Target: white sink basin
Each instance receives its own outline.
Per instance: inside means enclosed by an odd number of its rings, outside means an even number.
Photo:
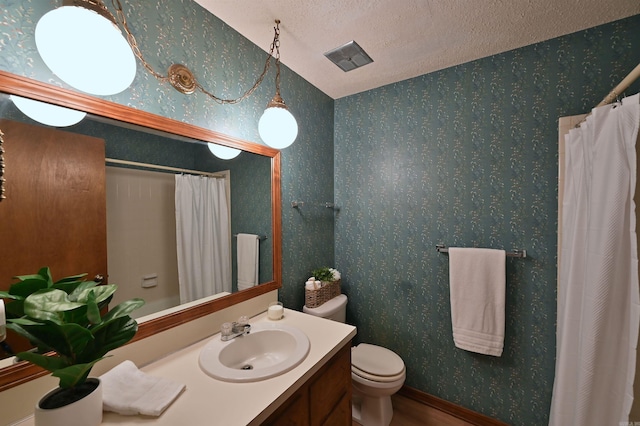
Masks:
[[[199,358],[199,365],[204,372],[214,378],[229,382],[253,382],[267,379],[285,373],[300,364],[306,357],[309,351],[310,345],[308,337],[300,330],[294,327],[272,323],[252,324],[250,333],[225,342],[220,340],[220,336],[214,337],[201,351]]]

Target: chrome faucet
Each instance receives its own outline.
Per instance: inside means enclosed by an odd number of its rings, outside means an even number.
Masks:
[[[248,322],[248,318],[246,316],[242,316],[238,321],[230,323],[226,323],[222,324],[221,329],[221,341],[228,341],[235,338],[239,336],[245,335],[250,333],[251,326]]]

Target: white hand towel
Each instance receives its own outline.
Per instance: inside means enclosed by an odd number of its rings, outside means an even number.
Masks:
[[[239,233],[237,236],[237,248],[238,290],[243,290],[254,286],[258,284],[259,266],[259,235]]]
[[[139,370],[133,362],[126,360],[100,377],[103,388],[103,409],[125,415],[135,415],[140,414],[150,416],[159,416],[181,393],[185,389],[185,385],[174,382],[168,379],[155,377],[146,374]]]
[[[476,248],[457,248],[451,247],[449,251],[450,287],[451,311],[454,343],[456,347],[466,350],[494,356],[501,356],[504,344],[505,314],[505,290],[506,276],[505,265],[506,254],[504,250],[500,250]]]

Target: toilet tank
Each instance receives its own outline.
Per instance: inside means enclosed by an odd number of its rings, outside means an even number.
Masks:
[[[340,322],[345,323],[346,319],[346,314],[347,296],[343,294],[335,297],[315,308],[309,308],[305,305],[303,308],[303,312],[312,315]]]

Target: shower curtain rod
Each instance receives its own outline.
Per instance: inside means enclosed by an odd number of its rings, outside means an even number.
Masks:
[[[640,78],[640,63],[613,89],[609,93],[596,107],[606,105],[612,102],[618,98],[622,92],[628,88],[636,79]]]
[[[640,64],[638,64],[622,81],[603,98],[601,102],[594,107],[595,108],[609,104],[616,100],[632,83],[640,77]],[[574,126],[576,128],[580,127],[582,123],[586,121],[588,116],[592,114],[589,111],[581,121]]]
[[[172,171],[172,172],[185,173],[203,176],[218,178],[224,178],[225,176],[221,173],[215,173],[199,171],[192,170],[151,164],[107,158],[106,157],[105,162],[108,163],[141,167],[159,170]]]

